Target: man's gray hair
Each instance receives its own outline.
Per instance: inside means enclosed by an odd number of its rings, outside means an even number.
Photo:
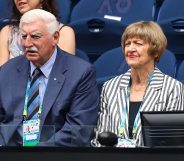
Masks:
[[[57,31],[59,31],[59,23],[54,15],[51,13],[42,9],[33,9],[29,11],[25,13],[24,13],[20,20],[19,28],[22,29],[23,22],[24,23],[31,23],[37,20],[42,20],[46,23],[48,31],[51,35],[55,33]]]

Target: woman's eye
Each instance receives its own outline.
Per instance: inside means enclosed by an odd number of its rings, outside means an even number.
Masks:
[[[137,45],[142,46],[144,44],[141,42],[136,42]]]
[[[126,46],[130,45],[130,42],[126,42],[128,43],[125,43],[125,47]]]

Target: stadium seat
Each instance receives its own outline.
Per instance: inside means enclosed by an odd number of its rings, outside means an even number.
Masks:
[[[97,86],[98,84],[99,91],[101,91],[101,88],[104,82],[122,73],[125,73],[129,68],[124,58],[123,52],[122,51],[122,47],[118,47],[113,49],[112,49],[102,54],[94,63],[94,65],[96,68]]]
[[[126,26],[131,23],[140,20],[153,20],[153,13],[154,0],[148,0],[144,1],[140,0],[94,0],[96,1],[88,0],[80,0],[73,9],[71,14],[70,25],[75,31],[76,35],[76,43],[77,47],[85,51],[93,61],[104,52],[117,47],[121,45],[121,36]],[[141,7],[144,6],[144,9]]]
[[[184,82],[184,59],[179,65],[177,72],[176,79],[182,82],[183,84]]]
[[[123,30],[123,25],[119,22],[112,20],[108,20],[101,18],[103,19],[89,19],[85,21],[78,21],[70,24],[70,26],[74,29],[76,36],[76,47],[84,51],[89,55],[90,59],[91,63],[92,62],[100,55],[104,52],[110,49],[120,46],[121,42],[121,37]]]
[[[183,11],[184,1],[182,0],[176,0],[178,1],[172,0],[164,0],[164,1],[159,11],[157,21],[159,23],[163,30],[168,40],[168,46],[167,48],[176,54],[177,58],[178,56],[180,60],[184,58],[184,44],[183,46],[184,38],[184,9]]]
[[[115,76],[122,73],[122,72],[126,72],[128,69],[128,67],[125,61],[124,55],[122,51],[122,47],[118,47],[118,48],[113,49],[106,52],[101,55],[94,63],[94,64],[96,68],[96,73],[97,79],[99,78]],[[122,64],[125,64],[124,68],[122,68]],[[121,66],[121,70],[120,72],[120,68]]]
[[[70,22],[76,21],[80,19],[85,19],[89,17],[96,17],[101,18],[107,15],[113,16],[120,17],[122,22],[123,21],[126,25],[127,24],[140,20],[152,20],[153,18],[153,13],[152,13],[155,0],[145,0],[147,1],[139,0],[94,0],[96,1],[90,0],[80,0],[74,8],[71,14],[71,18]],[[144,10],[143,8],[144,5]]]
[[[165,0],[155,0],[155,4],[153,10],[154,15],[153,13],[154,17],[154,21],[158,20],[157,19],[160,8],[162,5],[164,1]]]
[[[3,18],[1,19],[0,20],[0,30],[5,26],[9,24],[11,24],[16,22],[18,21],[14,19],[10,20],[9,18]]]
[[[167,49],[166,49],[164,53],[161,57],[159,62],[156,65],[162,72],[174,78],[175,78],[176,74],[176,71],[177,61],[174,53]]]
[[[9,18],[11,14],[12,7],[9,2],[9,0],[0,0],[0,19],[2,19]]]
[[[82,59],[86,60],[86,61],[90,62],[88,55],[83,51],[79,49],[76,49],[76,56],[81,58]]]
[[[69,22],[71,11],[71,1],[69,0],[56,0],[57,8],[60,22],[65,23],[63,24],[67,24]]]
[[[129,68],[124,58],[124,55],[122,51],[122,47],[118,47],[118,48],[113,49],[106,52],[99,57],[94,63],[97,73],[97,83],[100,90],[101,88],[103,83],[109,79],[114,77],[118,75],[126,72]],[[176,74],[176,59],[174,53],[166,49],[160,60],[156,65],[162,72],[171,76],[171,77],[175,78]]]

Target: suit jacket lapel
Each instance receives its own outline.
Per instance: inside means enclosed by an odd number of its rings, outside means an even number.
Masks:
[[[41,118],[41,128],[44,123],[46,117],[51,108],[55,101],[55,100],[61,89],[65,80],[65,76],[63,75],[67,70],[67,65],[66,67],[67,60],[66,55],[62,54],[61,50],[57,48],[57,54],[56,59],[49,77],[49,79],[45,93],[43,104]]]
[[[14,117],[18,118],[18,117],[22,118],[23,111],[25,99],[27,84],[28,81],[30,68],[29,61],[26,61],[28,60],[24,58],[23,64],[19,65],[17,68],[17,73],[14,74],[17,74],[18,81],[14,83],[14,87],[11,89],[15,89],[14,93],[18,95],[17,96],[18,98],[14,101],[17,101],[17,99],[20,99],[19,103],[20,104],[14,103],[18,106]]]

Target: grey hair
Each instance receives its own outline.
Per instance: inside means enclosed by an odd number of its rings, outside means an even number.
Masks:
[[[19,28],[22,29],[23,22],[24,23],[30,23],[35,21],[36,20],[43,20],[46,24],[48,32],[52,35],[57,31],[59,31],[59,23],[54,15],[51,13],[42,9],[33,9],[29,11],[24,14],[23,15],[20,20]]]

